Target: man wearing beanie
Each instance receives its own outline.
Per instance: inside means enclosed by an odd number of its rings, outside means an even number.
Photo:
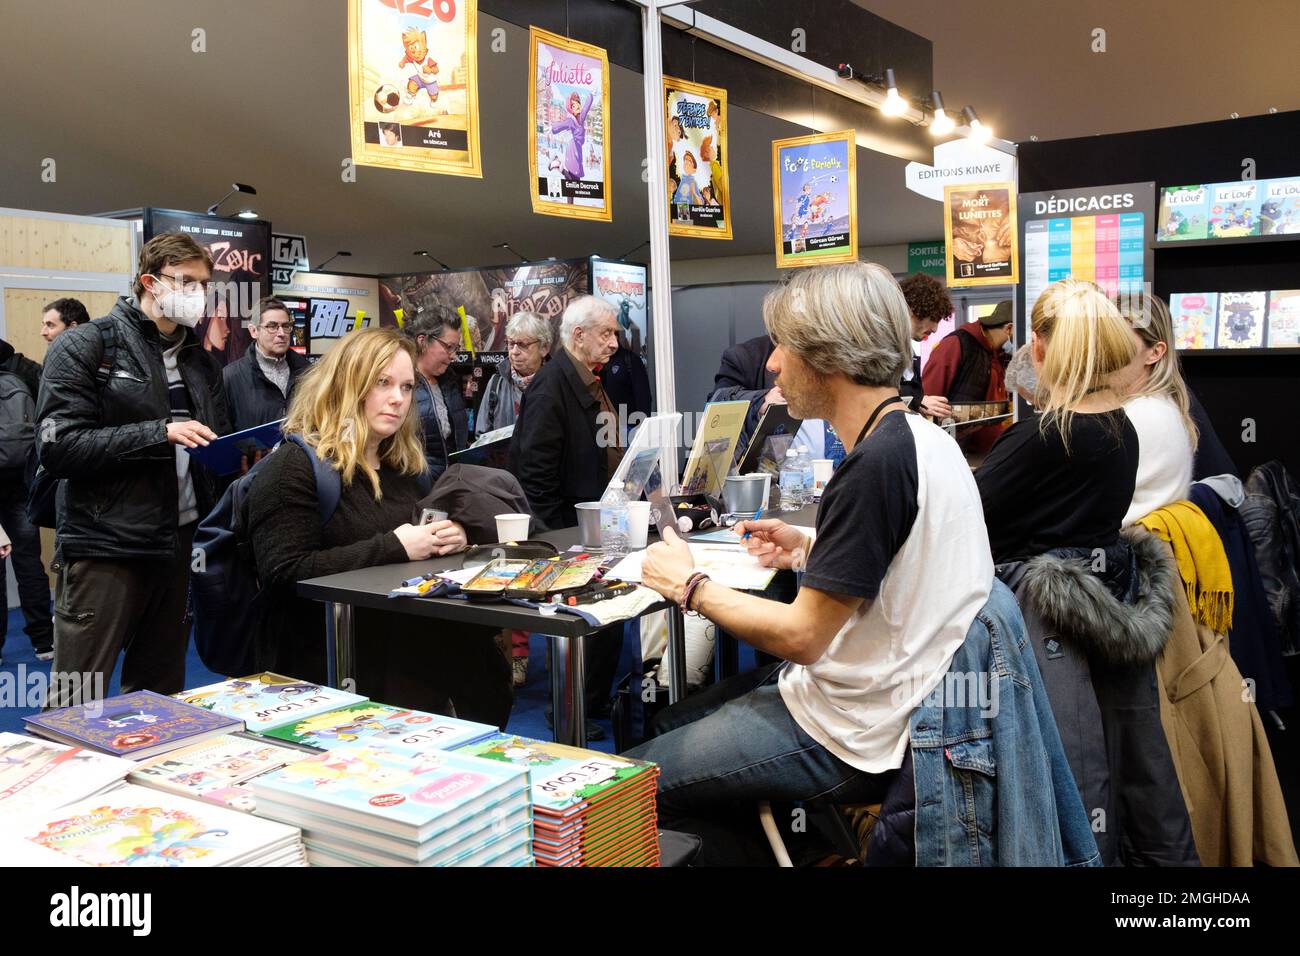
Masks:
[[[943,339],[932,352],[923,373],[924,394],[944,396],[950,404],[990,401],[1005,401],[1008,397],[1005,385],[1005,370],[1008,359],[1003,347],[1011,339],[1013,318],[1011,300],[998,303],[991,313],[981,318],[978,323],[967,323]],[[962,435],[959,441],[967,452],[981,454],[987,452],[1002,430],[1001,423],[994,423]]]

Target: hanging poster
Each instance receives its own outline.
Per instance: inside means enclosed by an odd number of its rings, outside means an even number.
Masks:
[[[670,235],[730,240],[732,236],[726,138],[727,92],[723,89],[665,77],[663,83],[666,106],[665,132]]]
[[[1012,183],[945,185],[944,203],[945,245],[947,252],[947,283],[950,288],[1017,284],[1018,278],[1016,211],[1016,186]]]
[[[349,7],[349,76],[352,158],[355,164],[427,172],[482,177],[478,127],[476,40],[476,0],[351,0]]]
[[[855,131],[849,130],[777,140],[772,143],[773,194],[776,264],[780,268],[848,262],[857,259],[857,244]]]
[[[530,26],[529,157],[531,200],[534,213],[610,222],[612,215],[611,181],[608,175],[610,150],[609,66],[605,50]]]
[[[620,344],[639,356],[648,361],[647,308],[647,269],[644,265],[616,260],[606,260],[594,255],[590,260],[590,293],[609,302],[618,310],[618,333]]]

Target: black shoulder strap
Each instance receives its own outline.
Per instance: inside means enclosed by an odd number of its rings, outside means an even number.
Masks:
[[[101,340],[101,359],[95,374],[98,386],[102,390],[108,383],[115,361],[117,343],[115,322],[110,315],[92,320],[92,324],[98,329]]]

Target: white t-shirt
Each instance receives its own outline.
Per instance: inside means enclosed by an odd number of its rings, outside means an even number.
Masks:
[[[864,772],[877,773],[900,767],[907,746],[909,717],[917,705],[941,681],[992,587],[993,566],[980,495],[959,446],[938,427],[915,414],[892,412],[844,460],[827,486],[818,511],[817,533],[800,586],[867,599],[848,620],[817,662],[805,666],[790,664],[783,669],[779,686],[784,702],[799,726],[832,754]]]
[[[1138,436],[1139,444],[1138,466],[1133,500],[1124,516],[1123,525],[1128,526],[1156,509],[1188,497],[1193,470],[1193,452],[1189,435],[1177,405],[1170,398],[1160,395],[1147,395],[1130,399],[1123,407]]]

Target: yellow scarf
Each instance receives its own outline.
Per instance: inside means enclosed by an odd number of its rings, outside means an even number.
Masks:
[[[1215,528],[1201,509],[1190,501],[1181,500],[1154,511],[1136,522],[1158,537],[1171,544],[1179,572],[1185,586],[1189,604],[1197,620],[1219,633],[1227,633],[1231,626],[1234,598],[1231,571],[1223,544]]]

